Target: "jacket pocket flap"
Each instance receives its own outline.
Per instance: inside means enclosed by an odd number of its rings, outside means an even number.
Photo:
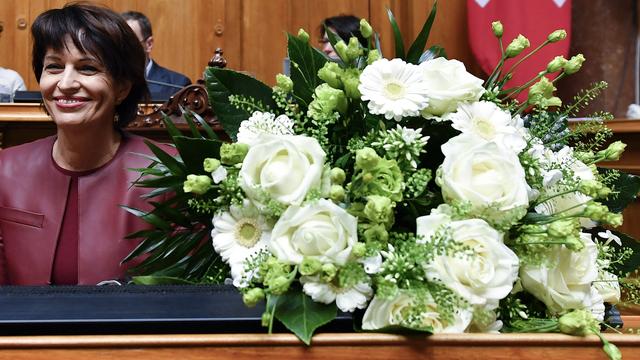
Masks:
[[[4,220],[18,223],[30,226],[41,228],[43,225],[44,219],[44,215],[42,214],[27,211],[13,208],[4,207],[0,206],[0,220]]]

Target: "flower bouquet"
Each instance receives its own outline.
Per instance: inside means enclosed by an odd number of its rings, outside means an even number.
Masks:
[[[315,329],[335,318],[338,310],[363,315],[356,327],[364,331],[418,331],[432,333],[489,332],[563,332],[573,334],[599,333],[607,305],[619,302],[624,287],[628,302],[637,300],[637,282],[626,277],[639,263],[634,239],[599,226],[620,226],[621,212],[640,190],[640,181],[634,176],[595,167],[597,162],[617,160],[625,146],[617,141],[604,147],[611,133],[604,124],[611,114],[595,113],[592,120],[569,128],[568,120],[607,85],[598,82],[566,104],[554,95],[554,82],[579,70],[584,59],[580,54],[568,60],[558,56],[532,80],[515,88],[504,87],[516,67],[536,50],[526,53],[530,41],[520,35],[503,49],[501,23],[491,25],[503,58],[486,81],[469,74],[461,62],[444,58],[444,50],[436,45],[424,51],[436,11],[435,5],[417,38],[406,52],[394,15],[388,12],[395,36],[395,59],[385,59],[380,52],[378,37],[364,19],[360,29],[370,46],[362,47],[355,37],[347,43],[326,32],[340,59],[330,59],[310,45],[306,31],[288,37],[291,77],[279,75],[273,88],[241,73],[209,67],[205,74],[210,103],[231,142],[225,142],[196,114],[185,114],[193,135],[185,137],[169,120],[165,123],[179,155],[174,158],[149,142],[155,162],[142,172],[137,185],[153,188],[150,197],[171,191],[175,196],[146,213],[129,209],[156,227],[130,236],[144,239],[127,260],[145,254],[134,282],[234,283],[248,307],[266,301],[263,324],[270,328],[276,318],[308,345]],[[557,30],[541,46],[564,39],[566,32]],[[504,64],[509,57],[522,59],[508,70]],[[617,350],[603,339],[607,353],[614,358]],[[526,102],[517,102],[514,97],[527,90]],[[546,75],[560,73],[553,82]]]

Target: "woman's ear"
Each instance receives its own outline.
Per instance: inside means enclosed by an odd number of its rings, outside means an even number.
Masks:
[[[115,92],[116,101],[116,105],[120,105],[128,95],[132,87],[132,85],[130,81],[123,81],[118,84],[116,88],[116,94]]]

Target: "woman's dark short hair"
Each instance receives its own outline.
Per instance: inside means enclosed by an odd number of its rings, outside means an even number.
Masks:
[[[145,71],[145,53],[137,37],[123,18],[118,14],[107,8],[85,3],[70,3],[59,9],[51,9],[39,15],[34,22],[31,28],[33,38],[32,61],[32,67],[37,81],[39,82],[43,71],[44,58],[48,49],[59,51],[63,50],[67,36],[72,40],[76,48],[82,52],[96,57],[105,67],[115,83],[127,81],[131,82],[131,89],[128,95],[115,109],[119,117],[117,127],[123,128],[135,118],[139,102],[148,100],[148,89],[144,75]]]
[[[344,41],[348,43],[349,39],[353,36],[357,38],[363,47],[367,47],[367,40],[362,35],[360,31],[360,18],[352,15],[340,15],[332,17],[324,19],[320,27],[320,34],[322,38],[325,34],[325,27],[333,29],[336,34]]]

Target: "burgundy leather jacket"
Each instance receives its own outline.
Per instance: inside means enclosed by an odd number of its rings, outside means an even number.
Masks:
[[[63,174],[54,167],[51,155],[55,137],[49,137],[26,144],[5,149],[0,151],[0,284],[33,285],[50,284],[55,253],[70,185],[70,177]],[[121,260],[134,249],[139,241],[123,239],[127,234],[149,227],[147,223],[122,209],[121,205],[147,210],[152,207],[140,196],[150,190],[130,186],[139,174],[128,169],[146,167],[150,160],[134,153],[151,153],[141,137],[126,134],[114,159],[105,166],[89,175],[80,177],[78,185],[79,240],[78,245],[78,284],[95,284],[104,280],[121,279],[132,264],[120,265]]]

